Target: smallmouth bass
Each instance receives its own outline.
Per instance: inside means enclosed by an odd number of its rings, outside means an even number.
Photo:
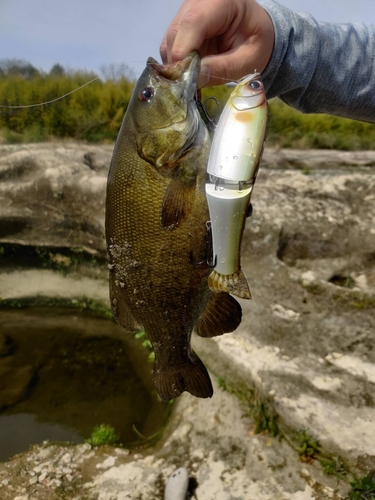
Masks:
[[[205,366],[191,348],[190,341],[193,328],[200,336],[211,337],[235,330],[241,321],[241,308],[237,301],[226,292],[215,293],[208,288],[207,281],[210,269],[207,263],[207,223],[209,216],[205,193],[206,169],[210,146],[209,134],[199,114],[195,97],[197,89],[196,83],[200,64],[199,54],[193,53],[182,61],[169,65],[158,64],[156,60],[149,58],[145,69],[136,84],[116,142],[108,178],[106,208],[106,233],[110,275],[110,299],[116,320],[127,330],[136,331],[144,328],[155,352],[154,383],[161,398],[166,401],[178,397],[184,390],[204,399],[213,395],[212,385]]]

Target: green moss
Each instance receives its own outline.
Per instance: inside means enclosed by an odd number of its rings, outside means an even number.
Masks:
[[[361,309],[369,309],[375,307],[375,297],[362,295],[363,296],[355,301],[351,302],[351,304],[354,308]]]
[[[5,243],[1,245],[0,259],[6,266],[13,267],[39,268],[56,270],[64,274],[76,271],[80,264],[84,264],[87,266],[97,267],[99,263],[104,266],[107,261],[105,255],[98,255],[94,256],[88,252],[81,248],[55,247],[47,246],[27,245],[9,244]]]
[[[113,320],[113,314],[111,310],[103,304],[84,297],[77,299],[55,298],[40,296],[35,297],[25,297],[18,299],[0,299],[0,309],[17,309],[31,307],[55,307],[72,308],[80,310],[91,311],[100,317]]]
[[[135,334],[135,338],[142,341],[142,346],[150,351],[148,358],[149,363],[153,363],[155,359],[155,356],[152,345],[146,334],[145,330],[141,330]]]
[[[228,390],[225,380],[221,377],[217,377],[216,380],[218,385],[220,389],[226,391]]]
[[[94,427],[93,431],[89,439],[85,441],[93,446],[112,445],[118,444],[119,438],[115,431],[114,427],[105,424],[101,424],[98,426]]]

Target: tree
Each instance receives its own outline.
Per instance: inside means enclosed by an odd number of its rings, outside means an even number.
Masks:
[[[30,63],[26,61],[19,59],[7,59],[0,62],[0,71],[5,75],[10,76],[14,76],[18,75],[22,76],[25,80],[30,80],[36,77],[40,76],[40,72]]]
[[[57,63],[55,64],[54,64],[49,73],[50,75],[54,75],[59,76],[65,75],[65,70],[64,68],[61,64]]]

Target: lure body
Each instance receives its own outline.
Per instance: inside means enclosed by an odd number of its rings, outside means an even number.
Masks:
[[[264,145],[267,119],[267,101],[260,74],[256,73],[243,78],[234,89],[222,113],[215,131],[207,169],[210,181],[205,185],[210,214],[213,244],[214,269],[208,279],[209,287],[215,292],[226,291],[242,298],[251,299],[249,287],[240,265],[240,248],[252,191],[255,182]]]

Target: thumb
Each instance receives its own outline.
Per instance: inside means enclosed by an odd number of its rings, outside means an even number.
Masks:
[[[257,50],[253,43],[248,43],[234,48],[223,54],[207,56],[202,58],[200,72],[198,80],[198,88],[210,86],[221,85],[230,82],[236,81],[247,75],[257,71],[260,72],[264,70],[266,63],[262,61],[262,57],[257,57]]]

